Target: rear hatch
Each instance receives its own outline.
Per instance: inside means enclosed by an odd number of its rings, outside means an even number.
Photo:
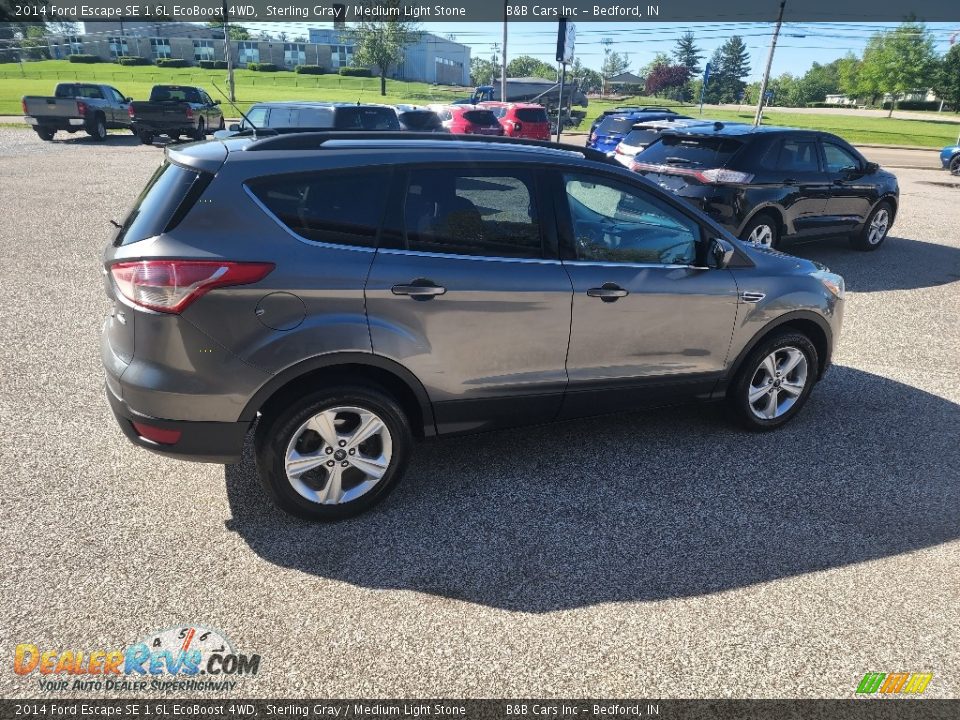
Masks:
[[[631,130],[633,125],[637,121],[628,117],[609,116],[601,121],[592,135],[591,139],[596,149],[607,151],[612,150],[614,146],[620,142]]]
[[[517,122],[520,126],[517,130],[518,134],[524,137],[536,139],[549,139],[550,133],[550,121],[544,108],[518,108],[513,112]]]
[[[439,132],[443,131],[443,125],[438,115],[432,111],[426,110],[413,110],[400,113],[399,119],[405,129],[417,132]]]
[[[467,123],[466,132],[469,133],[485,135],[503,135],[503,130],[495,114],[489,110],[478,110],[468,110],[463,113],[463,119]]]
[[[737,138],[719,136],[679,135],[664,133],[659,139],[637,154],[631,168],[667,189],[680,194],[689,187],[726,183],[748,183],[752,178],[747,174],[730,169],[730,164],[745,144]]]
[[[629,167],[635,155],[656,139],[659,137],[659,130],[652,128],[644,128],[640,129],[632,129],[617,146],[615,150],[615,159]]]
[[[336,108],[334,128],[340,130],[399,131],[401,128],[394,108],[375,106],[342,106]]]

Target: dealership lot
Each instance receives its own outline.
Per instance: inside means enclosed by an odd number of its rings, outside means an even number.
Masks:
[[[260,674],[241,680],[236,696],[850,697],[864,672],[933,672],[927,696],[960,697],[956,620],[960,612],[960,322],[960,181],[936,170],[900,169],[902,211],[889,239],[877,253],[854,253],[839,239],[786,248],[844,274],[849,290],[844,332],[831,370],[800,417],[779,434],[753,435],[734,429],[719,408],[680,408],[441,441],[419,447],[405,481],[384,505],[348,523],[313,525],[292,519],[267,505],[248,456],[239,466],[196,465],[164,459],[133,447],[121,435],[104,401],[98,348],[100,323],[107,308],[99,265],[101,246],[163,155],[130,135],[113,135],[101,146],[82,136],[43,144],[31,132],[0,128],[0,236],[4,246],[0,462],[4,478],[2,562],[8,581],[0,587],[3,697],[40,694],[35,680],[10,673],[15,643],[70,649],[120,648],[156,630],[189,623],[219,628],[241,652],[261,654]]]

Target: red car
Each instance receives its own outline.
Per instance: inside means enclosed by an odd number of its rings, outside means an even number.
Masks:
[[[435,106],[430,107],[440,116],[444,126],[450,133],[463,134],[501,135],[505,134],[496,116],[490,109],[469,104],[461,104],[457,105]]]
[[[544,107],[538,104],[530,103],[513,103],[497,101],[487,101],[479,104],[479,107],[489,108],[497,117],[507,136],[541,140],[550,140],[551,130],[548,116]]]

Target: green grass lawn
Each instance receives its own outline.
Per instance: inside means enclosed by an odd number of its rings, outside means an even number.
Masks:
[[[221,97],[214,88],[214,83],[226,92],[226,70],[160,69],[153,66],[123,67],[109,63],[85,65],[60,60],[33,62],[24,65],[22,74],[19,64],[0,64],[0,116],[21,114],[20,98],[24,95],[51,95],[56,82],[74,80],[108,83],[135,99],[146,99],[154,83],[200,84],[215,98]],[[386,97],[379,95],[379,78],[355,78],[336,75],[310,76],[288,72],[264,73],[240,69],[235,72],[237,105],[244,111],[254,102],[272,100],[311,100],[426,104],[432,102],[447,102],[469,96],[472,89],[388,80]],[[939,148],[956,142],[960,125],[943,121],[920,119],[894,119],[845,115],[788,113],[773,109],[765,113],[765,124],[819,129],[834,133],[853,143],[869,143]],[[623,104],[671,105],[676,103],[655,98],[632,97],[615,101],[592,101],[580,129],[584,130],[604,109]],[[742,110],[706,110],[703,116],[720,120],[752,122],[753,112],[746,107]],[[677,111],[697,117],[697,107],[678,107]],[[226,116],[236,116],[235,111],[224,102]]]

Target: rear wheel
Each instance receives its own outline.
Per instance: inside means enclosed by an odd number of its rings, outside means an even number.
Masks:
[[[774,249],[778,248],[780,239],[779,234],[779,224],[774,216],[768,213],[760,213],[752,219],[744,229],[740,236],[742,240],[753,243],[762,247]]]
[[[218,130],[225,130],[225,120],[223,116],[221,115],[220,120],[219,118]]]
[[[873,251],[880,247],[888,233],[893,221],[893,207],[885,201],[878,204],[867,218],[862,230],[851,238],[851,244],[855,249],[865,251]]]
[[[785,331],[776,333],[761,341],[744,362],[733,384],[728,391],[728,401],[741,423],[750,430],[759,431],[773,430],[785,424],[797,414],[807,400],[817,377],[818,360],[816,349],[808,337],[798,332]]]
[[[97,114],[92,123],[87,130],[88,134],[95,140],[101,142],[105,140],[107,136],[107,128],[104,116]]]
[[[389,394],[373,387],[349,386],[319,390],[272,414],[265,415],[258,425],[255,439],[257,468],[261,481],[277,505],[287,512],[307,519],[332,520],[349,517],[365,511],[383,499],[403,476],[412,446],[412,436],[406,416]]]
[[[955,175],[960,175],[960,153],[952,158],[949,167],[950,172]]]
[[[143,131],[138,133],[138,137],[142,144],[148,145],[152,145],[154,140],[154,136],[151,132]]]
[[[41,140],[46,141],[51,141],[54,137],[56,131],[49,128],[37,127],[35,131]]]

